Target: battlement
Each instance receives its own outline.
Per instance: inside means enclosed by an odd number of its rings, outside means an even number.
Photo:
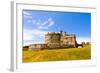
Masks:
[[[65,32],[61,31],[59,32],[49,32],[46,34],[45,35],[45,36],[52,35],[52,36],[55,35],[65,36],[69,36],[72,37],[70,36],[74,37],[72,36],[76,37],[76,35],[74,34],[68,34]]]
[[[49,35],[60,35],[60,33],[58,32],[49,32],[44,36]]]

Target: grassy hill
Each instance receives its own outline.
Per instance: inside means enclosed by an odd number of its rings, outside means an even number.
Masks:
[[[60,49],[46,50],[36,50],[38,51],[34,50],[28,51],[23,51],[23,62],[26,62],[24,63],[29,62],[36,62],[51,61],[56,61],[71,60],[78,60],[91,59],[91,49],[90,45],[87,45],[81,48],[70,48]]]

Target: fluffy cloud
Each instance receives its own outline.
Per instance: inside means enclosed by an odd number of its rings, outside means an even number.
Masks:
[[[40,19],[42,18],[38,18],[35,16],[33,17],[31,13],[26,11],[23,11],[23,15],[25,19],[26,17],[27,21],[24,22],[26,22],[34,25],[38,27],[35,29],[50,29],[48,28],[52,26],[56,23],[55,22],[51,17]]]
[[[55,23],[53,19],[49,17],[49,18],[43,21],[42,19],[34,19],[36,18],[32,19],[34,18],[28,20],[28,21],[26,22],[31,23],[36,26],[38,27],[35,29],[42,29],[40,30],[45,29],[49,29],[49,27],[53,26]]]
[[[36,29],[32,30],[28,30],[24,29],[23,36],[23,46],[35,43],[43,43],[44,41],[45,34],[49,31],[45,31]]]
[[[32,18],[31,14],[29,12],[25,11],[23,11],[23,14],[25,18]]]
[[[48,18],[48,19],[44,21],[44,22],[39,25],[41,26],[38,26],[38,29],[47,29],[52,26],[53,26],[55,22],[54,22],[52,18]]]
[[[23,14],[26,15],[31,15],[29,12],[25,11],[23,11]]]
[[[49,31],[37,30],[39,29],[36,29],[32,30],[24,30],[23,35],[23,40],[31,40],[35,39],[36,41],[36,37],[38,37],[42,39],[43,37],[44,39],[44,35]]]

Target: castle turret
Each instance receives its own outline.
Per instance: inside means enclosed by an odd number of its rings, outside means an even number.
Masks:
[[[45,42],[48,46],[52,48],[59,47],[60,45],[61,34],[56,32],[52,32],[50,33],[45,35]]]
[[[61,29],[60,32],[61,36],[63,36],[63,31]]]

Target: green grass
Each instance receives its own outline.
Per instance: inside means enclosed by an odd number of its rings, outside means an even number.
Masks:
[[[37,50],[29,51],[23,51],[23,62],[36,62],[51,61],[57,61],[72,60],[80,60],[91,59],[91,49],[90,45],[86,45],[85,47],[79,48],[70,48],[60,49],[46,50],[39,50],[35,51]]]

